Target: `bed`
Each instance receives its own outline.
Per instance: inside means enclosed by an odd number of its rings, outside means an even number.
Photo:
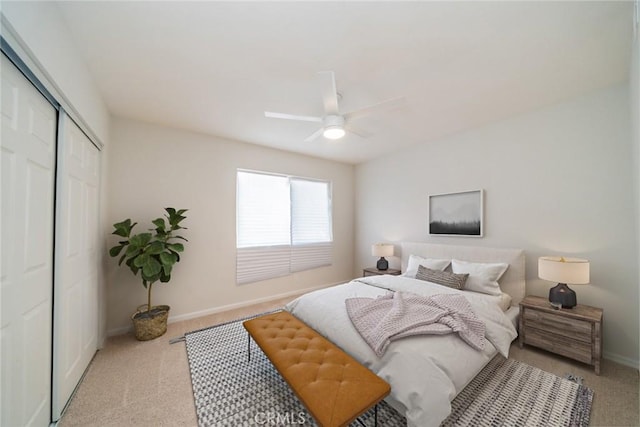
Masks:
[[[383,275],[358,278],[350,282],[306,294],[287,304],[287,310],[344,350],[391,385],[391,394],[384,400],[406,417],[408,426],[438,426],[451,412],[451,400],[499,353],[507,357],[511,342],[517,335],[515,328],[517,307],[525,292],[524,255],[522,250],[404,242],[401,246],[402,272],[407,272],[408,267],[415,267],[417,257],[433,260],[456,260],[456,267],[470,263],[484,263],[501,263],[509,265],[499,279],[499,296],[454,289],[412,277]],[[471,347],[455,334],[441,335],[415,336],[392,341],[379,358],[352,324],[344,300],[351,298],[378,298],[391,292],[400,292],[427,297],[444,294],[464,295],[475,313],[486,325],[486,344],[481,351]]]

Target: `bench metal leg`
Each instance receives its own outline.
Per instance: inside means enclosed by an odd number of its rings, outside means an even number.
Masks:
[[[377,427],[377,420],[378,408],[378,404],[376,404],[374,410],[374,427]]]
[[[377,427],[377,420],[378,408],[378,404],[376,404],[374,408],[374,427]],[[361,420],[359,416],[356,420],[362,425],[362,426],[367,427],[362,420]]]

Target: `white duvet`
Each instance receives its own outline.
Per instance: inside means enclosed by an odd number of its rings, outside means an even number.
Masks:
[[[288,304],[285,308],[385,380],[391,385],[391,393],[386,401],[407,418],[408,425],[419,427],[438,426],[449,414],[451,409],[450,402],[482,369],[498,352],[507,357],[510,344],[517,334],[515,329],[498,305],[499,298],[473,292],[460,291],[420,280],[406,277],[385,275],[357,279],[348,283],[316,291],[302,296]],[[461,294],[465,296],[478,317],[485,322],[487,344],[482,352],[473,349],[455,334],[436,336],[419,336],[405,338],[391,343],[383,356],[379,358],[361,337],[349,319],[344,302],[348,297],[375,297],[386,294],[387,290],[409,292],[424,296],[428,296],[446,293]]]

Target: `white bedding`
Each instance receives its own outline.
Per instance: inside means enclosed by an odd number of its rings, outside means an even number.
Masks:
[[[509,318],[513,325],[516,330],[518,327],[519,307],[513,306],[511,307],[510,307],[505,311],[505,315]]]
[[[391,393],[386,401],[407,418],[408,425],[419,427],[438,426],[450,413],[450,403],[454,398],[498,352],[508,357],[509,344],[517,335],[512,323],[500,308],[495,297],[472,292],[465,292],[407,277],[385,275],[361,278],[345,284],[316,291],[302,296],[287,305],[286,309],[333,342],[391,384]],[[474,350],[455,334],[436,336],[421,336],[411,337],[392,342],[383,356],[379,359],[358,333],[348,317],[344,300],[353,297],[375,297],[386,294],[388,290],[410,292],[424,296],[453,293],[465,295],[476,314],[485,322],[487,343],[483,351]]]

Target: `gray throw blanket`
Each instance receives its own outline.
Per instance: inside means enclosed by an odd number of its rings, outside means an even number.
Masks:
[[[483,351],[485,344],[485,325],[474,313],[469,303],[464,296],[453,294],[443,294],[426,297],[408,293],[396,292],[375,298],[350,298],[345,301],[347,312],[354,326],[367,343],[379,357],[383,355],[391,341],[410,336],[426,334],[442,335],[456,332],[461,339],[475,349]]]

